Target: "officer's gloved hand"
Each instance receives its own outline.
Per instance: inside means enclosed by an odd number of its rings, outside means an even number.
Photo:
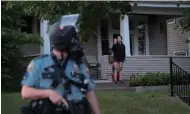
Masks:
[[[60,95],[56,92],[52,90],[48,90],[47,93],[50,100],[53,104],[59,105],[64,104],[67,109],[69,106],[66,100]]]

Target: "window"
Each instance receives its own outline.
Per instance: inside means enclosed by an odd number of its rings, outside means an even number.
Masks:
[[[113,33],[113,39],[118,37],[119,36],[121,35],[119,33],[115,33],[114,35]]]
[[[146,43],[145,36],[146,38],[145,33],[145,25],[143,24],[141,25],[139,25],[138,28],[138,45],[139,55],[146,55]]]
[[[40,25],[41,21],[39,20],[37,20],[37,33],[41,34],[40,33]]]
[[[102,20],[101,21],[101,39],[102,51],[102,55],[108,55],[109,53],[109,46],[108,33],[108,20],[106,19]]]
[[[33,25],[34,21],[33,23],[34,18],[31,16],[24,16],[22,17],[21,18],[21,23],[23,26],[21,28],[21,32],[30,33],[28,34],[33,33]]]

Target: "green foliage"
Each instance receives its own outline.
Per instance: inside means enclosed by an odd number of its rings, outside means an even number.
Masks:
[[[125,90],[121,91],[117,90],[113,90],[111,91],[97,91],[96,93],[99,103],[101,111],[101,114],[190,114],[190,110],[189,107],[179,100],[178,98],[174,97],[173,98],[169,97],[169,92],[164,91],[150,92],[144,92],[140,93],[130,92]],[[20,93],[3,93],[1,96],[1,103],[2,105],[1,110],[1,114],[20,114],[20,107],[24,105],[27,105],[28,102],[26,100],[22,100]]]
[[[179,22],[179,23],[181,26],[183,30],[184,31],[188,31],[186,32],[190,31],[190,8],[186,8],[188,9],[185,9],[183,17]]]
[[[10,86],[14,88],[11,89],[18,89],[17,87],[21,86],[20,85],[20,80],[23,75],[23,71],[24,71],[20,62],[20,59],[21,61],[23,55],[20,49],[23,45],[24,44],[37,43],[37,44],[41,43],[41,39],[40,39],[39,35],[33,34],[29,35],[24,33],[21,33],[19,29],[24,25],[19,24],[18,21],[20,21],[20,16],[24,13],[19,10],[15,9],[7,9],[6,6],[6,2],[2,2],[2,6],[1,13],[2,11],[1,26],[1,33],[2,49],[2,53],[1,57],[2,63],[2,71],[1,75],[2,83],[2,89],[8,89]]]
[[[41,1],[24,1],[14,2],[9,1],[7,5],[8,10],[9,9],[18,9],[23,10],[24,14],[33,15],[37,17],[42,20],[49,20],[51,24],[58,20],[62,15],[74,13],[79,13],[81,14],[80,25],[80,35],[83,40],[87,40],[93,36],[95,35],[96,37],[97,26],[100,19],[117,13],[118,14],[125,14],[129,12],[131,10],[129,5],[128,2],[122,1],[90,1]]]
[[[130,78],[130,86],[155,86],[166,85],[170,84],[170,73],[153,72],[152,73],[147,72],[149,73],[147,73],[143,75],[137,74],[132,74],[132,76]],[[187,78],[185,76],[179,74],[182,74],[182,73],[178,74],[177,76],[177,74],[173,74],[173,80],[174,78],[173,84],[175,85],[179,85],[187,83]]]
[[[133,74],[130,78],[130,86],[153,86],[166,85],[170,84],[170,74],[168,73],[163,73],[157,72],[155,73],[147,73],[143,75],[135,74]]]

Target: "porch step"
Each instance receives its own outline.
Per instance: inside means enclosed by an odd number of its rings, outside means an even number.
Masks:
[[[96,81],[96,90],[122,90],[135,91],[135,89],[130,87],[129,86],[129,81],[128,80],[124,80],[124,83],[122,84],[118,83],[116,84],[111,81],[107,80],[102,80],[100,81]]]

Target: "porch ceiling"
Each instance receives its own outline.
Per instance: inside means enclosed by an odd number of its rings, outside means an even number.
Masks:
[[[181,15],[183,14],[183,10],[188,7],[190,7],[190,2],[172,1],[164,1],[160,2],[156,1],[132,1],[134,2],[130,2],[131,7],[132,11],[131,13],[138,14],[148,14],[165,15]]]
[[[162,15],[183,15],[183,10],[185,9],[179,8],[164,8],[150,7],[140,7],[134,6],[136,7],[132,7],[132,11],[131,14],[147,14]]]
[[[132,7],[134,6],[143,7],[156,7],[159,8],[157,7],[166,8],[185,8],[190,7],[190,2],[188,1],[132,1],[130,2],[129,2]]]

